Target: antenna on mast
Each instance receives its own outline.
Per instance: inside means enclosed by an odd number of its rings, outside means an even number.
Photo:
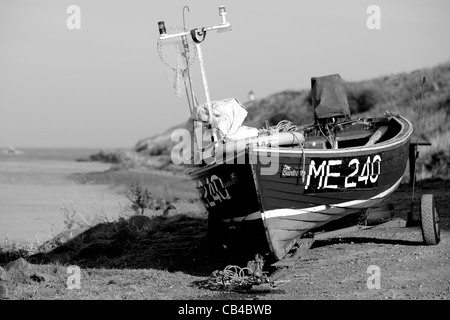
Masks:
[[[166,31],[164,21],[158,22],[160,36],[158,43],[158,48],[161,60],[171,69],[175,72],[174,81],[174,87],[177,93],[177,98],[179,95],[179,80],[186,74],[189,80],[192,102],[194,104],[196,100],[192,86],[192,81],[189,70],[193,61],[193,60],[190,54],[191,51],[196,51],[199,61],[202,77],[206,100],[206,104],[209,115],[208,122],[212,121],[211,101],[202,52],[200,44],[205,40],[206,34],[209,31],[217,30],[218,31],[226,31],[230,30],[231,24],[226,21],[226,11],[225,6],[219,6],[219,14],[221,17],[221,23],[215,26],[196,28],[188,32],[185,28],[185,19],[184,14],[186,8],[189,12],[189,7],[185,6],[183,9],[183,31],[170,34]],[[161,49],[166,41],[171,40],[176,44],[176,38],[181,38],[182,50],[177,47],[177,52],[185,57],[184,62],[180,62],[179,58],[175,59],[175,63],[167,61],[167,59]],[[190,46],[190,41],[194,41],[195,46]],[[188,97],[189,106],[192,114],[191,104]]]
[[[418,121],[417,136],[416,145],[415,143],[414,150],[414,172],[413,177],[410,177],[410,179],[413,179],[412,189],[411,210],[408,215],[408,221],[412,223],[413,203],[415,194],[416,172],[416,162],[419,155],[418,148],[420,133],[420,124],[423,105],[422,103],[423,101],[424,85],[426,81],[425,75],[422,79],[422,85],[421,92],[420,105]]]
[[[189,81],[189,85],[191,97],[189,97],[189,94],[186,82],[186,80],[183,76],[186,93],[188,103],[191,114],[193,113],[193,109],[192,105],[194,106],[195,106],[195,96],[194,94],[192,80],[190,72],[189,59],[189,47],[187,39],[187,36],[182,36],[182,40],[184,52],[185,60],[186,58],[187,69],[186,69],[188,81]],[[188,6],[184,6],[183,9],[183,29],[186,30],[185,17],[185,9],[187,9],[189,13],[190,10]]]

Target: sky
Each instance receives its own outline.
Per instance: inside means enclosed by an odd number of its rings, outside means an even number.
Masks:
[[[284,90],[309,89],[311,77],[339,73],[344,80],[355,81],[433,66],[450,60],[450,0],[321,0],[315,1],[281,0],[276,1],[236,0],[172,0],[166,1],[126,0],[0,0],[0,147],[130,148],[143,138],[157,134],[188,119],[190,115],[186,97],[176,98],[157,51],[158,21],[164,21],[167,26],[183,26],[183,6],[189,6],[184,15],[187,29],[218,25],[221,21],[217,7],[224,5],[233,30],[225,33],[209,32],[201,45],[211,100],[220,100],[233,97],[245,104],[251,89],[258,99]],[[192,72],[194,90],[201,104],[205,102],[199,64],[195,63]],[[368,29],[367,22],[373,13],[366,10],[371,4],[380,7],[380,29]],[[80,10],[80,29],[68,29],[67,20],[72,21],[73,11],[67,12],[69,5],[76,5]]]

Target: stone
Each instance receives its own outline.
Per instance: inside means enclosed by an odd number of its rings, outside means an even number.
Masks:
[[[32,255],[29,257],[28,258],[29,263],[34,264],[45,264],[49,263],[49,255],[46,253],[41,253],[43,252]]]
[[[13,269],[23,269],[27,267],[28,265],[27,261],[25,259],[21,258],[18,259],[10,262],[5,266],[5,270],[8,271],[12,270]]]
[[[0,283],[0,299],[7,299],[9,297],[9,293],[8,288],[6,285],[7,284]]]
[[[55,296],[58,292],[58,290],[57,289],[49,288],[42,288],[37,291],[43,296],[50,297]]]
[[[9,276],[7,272],[8,271],[5,271],[0,265],[0,279],[1,281],[5,281],[9,280]]]
[[[30,279],[34,281],[39,283],[44,282],[53,282],[57,281],[57,278],[55,276],[39,272],[34,272],[30,277]]]
[[[142,215],[135,215],[131,217],[130,217],[128,221],[129,225],[138,229],[139,230],[143,228],[151,223],[151,219],[149,217]]]

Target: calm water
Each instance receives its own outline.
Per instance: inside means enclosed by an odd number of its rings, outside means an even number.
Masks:
[[[97,185],[79,185],[70,178],[73,173],[96,172],[109,170],[110,164],[94,162],[77,162],[76,159],[85,159],[90,155],[97,153],[101,149],[20,149],[18,154],[5,154],[2,147],[0,154],[0,243],[6,238],[15,241],[32,241],[46,239],[60,232],[64,227],[64,217],[68,214],[74,214],[75,218],[88,220],[97,217],[101,217],[112,220],[120,215],[125,201],[124,197],[116,193],[109,186]]]

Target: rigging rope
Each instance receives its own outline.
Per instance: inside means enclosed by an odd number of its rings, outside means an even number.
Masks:
[[[245,291],[251,290],[253,286],[257,286],[265,283],[269,284],[270,282],[266,273],[262,271],[262,266],[263,262],[260,256],[256,255],[255,261],[249,261],[247,267],[240,267],[236,265],[228,265],[222,270],[215,270],[207,280],[197,282],[197,285],[201,288],[213,290],[222,290]]]
[[[292,123],[291,121],[287,120],[282,120],[277,124],[276,129],[279,132],[290,132],[295,131],[297,130],[297,126]]]

